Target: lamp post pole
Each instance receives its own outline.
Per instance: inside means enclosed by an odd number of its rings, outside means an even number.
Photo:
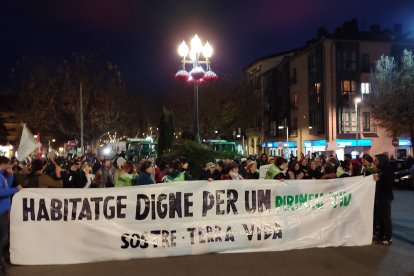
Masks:
[[[199,117],[199,85],[204,81],[209,81],[217,79],[217,75],[211,70],[209,58],[212,56],[213,50],[211,46],[207,41],[204,47],[199,37],[196,34],[191,40],[190,44],[191,50],[187,45],[184,40],[178,48],[178,52],[182,60],[181,59],[182,64],[180,70],[176,73],[175,77],[178,79],[185,80],[186,82],[193,83],[194,87],[194,115],[195,119],[194,126],[194,131],[195,141],[200,144],[201,142],[200,134]],[[191,64],[192,68],[190,72],[187,72],[185,66],[187,64]],[[200,60],[202,55],[206,59]],[[206,71],[202,66],[204,63]]]
[[[356,132],[355,143],[356,141],[355,147],[359,146],[358,145],[359,129],[359,122],[358,105],[361,101],[361,98],[358,97],[354,99],[355,105],[356,121]]]
[[[200,144],[201,143],[199,131],[199,100],[198,102],[199,93],[198,84],[196,80],[194,83],[194,85],[195,109],[195,139],[196,143]]]
[[[287,119],[285,117],[285,122],[284,126],[280,126],[277,128],[281,129],[286,128],[286,148],[287,150],[286,151],[288,155],[289,147],[289,128],[287,123]]]

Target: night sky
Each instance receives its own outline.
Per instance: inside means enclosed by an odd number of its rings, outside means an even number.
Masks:
[[[8,84],[10,69],[21,56],[35,57],[44,56],[59,60],[73,52],[93,51],[112,62],[119,65],[129,86],[137,91],[162,93],[167,89],[180,65],[176,48],[183,39],[189,40],[196,32],[204,42],[207,38],[215,49],[212,64],[213,70],[220,75],[241,75],[242,68],[259,57],[303,46],[307,40],[316,36],[317,30],[321,25],[332,31],[343,22],[356,17],[363,29],[367,29],[371,24],[380,23],[382,27],[392,28],[395,23],[402,23],[404,32],[414,28],[414,0],[287,0],[283,1],[273,0],[250,1],[234,0],[185,1],[181,0],[167,1],[111,0],[34,0],[30,1],[14,0],[4,0],[0,9],[1,50],[0,55],[0,89],[4,89]]]

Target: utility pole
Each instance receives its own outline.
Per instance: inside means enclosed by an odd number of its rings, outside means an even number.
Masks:
[[[81,153],[83,156],[84,152],[84,141],[83,136],[84,138],[83,131],[83,123],[84,125],[83,118],[83,103],[82,86],[82,82],[80,82],[80,120],[81,136],[81,140],[80,138],[81,144]]]

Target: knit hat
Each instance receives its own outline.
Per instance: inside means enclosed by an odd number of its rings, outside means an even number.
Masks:
[[[215,168],[215,164],[212,162],[208,162],[206,165],[207,168]]]

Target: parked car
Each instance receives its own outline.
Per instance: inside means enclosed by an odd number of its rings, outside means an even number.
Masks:
[[[391,170],[393,171],[394,175],[394,185],[395,187],[404,188],[413,188],[413,186],[412,169],[408,166],[411,164],[405,160],[391,160],[390,163]]]

